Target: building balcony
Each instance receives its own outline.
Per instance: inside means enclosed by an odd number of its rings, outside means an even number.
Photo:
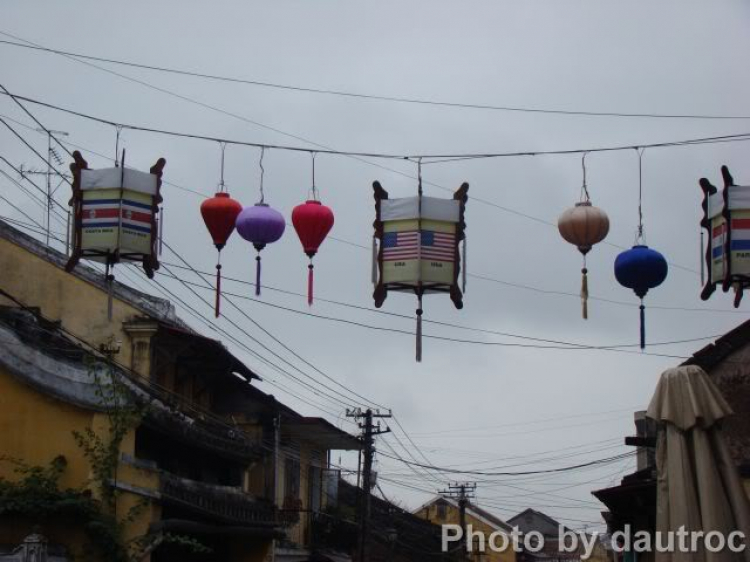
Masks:
[[[179,477],[162,471],[159,476],[159,493],[162,504],[175,506],[183,510],[193,512],[201,516],[211,518],[227,524],[256,527],[265,527],[274,528],[282,525],[278,510],[270,503],[255,498],[237,488],[209,484]]]

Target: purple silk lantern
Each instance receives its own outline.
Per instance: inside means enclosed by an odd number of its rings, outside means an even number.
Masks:
[[[264,203],[258,203],[252,206],[245,207],[238,216],[236,222],[237,232],[246,240],[252,243],[258,252],[256,259],[256,295],[261,295],[261,262],[260,251],[268,244],[279,240],[283,234],[286,226],[283,215]]]

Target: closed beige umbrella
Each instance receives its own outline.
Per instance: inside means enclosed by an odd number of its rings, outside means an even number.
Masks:
[[[657,447],[657,529],[664,537],[668,531],[675,533],[682,527],[689,532],[701,531],[705,533],[718,530],[725,538],[733,531],[741,531],[750,538],[750,505],[736,468],[721,434],[721,420],[734,412],[704,370],[697,366],[689,365],[666,370],[662,375],[648,409],[647,416],[661,423]],[[701,546],[697,552],[656,553],[656,562],[750,562],[750,552],[734,553],[728,549],[715,553],[709,551]],[[675,549],[679,545],[675,535]]]

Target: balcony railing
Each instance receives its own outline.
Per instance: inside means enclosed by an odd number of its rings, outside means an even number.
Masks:
[[[182,478],[163,472],[160,475],[160,493],[164,502],[170,502],[205,515],[211,516],[229,523],[242,525],[275,527],[283,525],[278,511],[271,503],[255,499],[249,495],[235,488],[208,484]]]
[[[263,452],[260,446],[251,440],[241,431],[232,429],[205,421],[189,418],[175,411],[170,411],[165,408],[152,408],[148,412],[145,422],[156,430],[160,430],[167,433],[173,438],[177,438],[183,441],[217,453],[225,457],[246,461],[261,458]]]

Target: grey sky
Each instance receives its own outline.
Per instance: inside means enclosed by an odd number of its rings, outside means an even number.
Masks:
[[[748,115],[750,5],[746,2],[608,2],[578,1],[494,2],[176,2],[5,2],[0,30],[49,47],[207,73],[309,87],[482,104],[600,111]],[[600,351],[538,350],[425,341],[424,363],[414,364],[414,338],[300,316],[247,301],[238,301],[251,316],[312,363],[346,385],[393,410],[432,463],[470,468],[517,465],[507,470],[535,470],[570,465],[627,451],[621,437],[632,432],[632,408],[645,407],[661,371],[680,359]],[[404,153],[542,150],[645,143],[750,132],[750,120],[682,120],[561,116],[419,106],[281,91],[102,65],[115,71],[336,149]],[[487,160],[426,166],[424,179],[455,190],[464,180],[471,184],[467,213],[470,272],[502,281],[576,294],[580,285],[580,254],[559,238],[558,229],[474,200],[472,196],[550,222],[577,200],[581,181],[580,155]],[[720,164],[728,164],[739,184],[750,180],[747,142],[649,150],[644,154],[644,205],[647,242],[674,263],[694,270],[671,268],[667,282],[647,296],[647,336],[651,342],[688,339],[724,332],[745,319],[721,292],[702,304],[698,276],[700,197],[697,179],[705,175],[718,184]],[[254,142],[303,145],[298,141],[62,57],[0,45],[0,83],[13,92],[117,121]],[[614,246],[600,244],[589,257],[591,294],[634,306],[590,301],[590,321],[581,321],[579,299],[470,278],[464,311],[455,311],[446,297],[425,299],[426,318],[492,330],[597,345],[637,343],[637,298],[613,279]],[[478,486],[478,501],[503,517],[528,507],[540,509],[574,527],[600,518],[590,489],[606,486],[631,465],[626,461],[591,470],[532,479],[493,479]],[[371,184],[376,178],[396,197],[415,193],[416,181],[346,157],[318,156],[317,181],[322,200],[337,214],[332,236],[369,248],[373,215]],[[217,144],[126,131],[122,137],[130,166],[146,169],[161,155],[168,159],[164,179],[209,195],[218,183],[220,150]],[[609,214],[612,226],[607,242],[630,247],[637,222],[638,156],[630,150],[589,155],[587,162],[591,199]],[[368,250],[328,239],[315,259],[317,295],[372,307]],[[196,267],[211,272],[217,256],[198,213],[200,197],[166,186],[166,240]],[[310,156],[271,150],[265,157],[267,201],[288,216],[310,188]],[[304,293],[307,262],[291,227],[281,241],[263,251],[265,284]],[[70,141],[109,155],[114,153],[115,129],[29,106],[47,127],[70,132]],[[247,205],[258,200],[258,149],[228,147],[226,179],[231,194]],[[223,255],[226,275],[253,280],[254,252],[235,233]],[[316,302],[312,312],[411,331],[413,322]],[[381,475],[418,488],[435,489],[439,484],[415,476],[406,466],[380,457]],[[8,131],[1,131],[0,153],[16,164],[41,165]],[[383,479],[385,494],[414,508],[430,496]],[[426,325],[426,333],[486,341],[519,341],[484,334]],[[43,213],[3,177],[0,191],[39,220]],[[317,401],[316,397],[238,350],[260,374]],[[393,293],[384,310],[412,315],[416,299]],[[306,310],[305,300],[264,291],[262,300]],[[225,306],[225,312],[302,369],[311,372]],[[678,357],[704,346],[704,342],[647,349]],[[172,280],[156,278],[208,315],[210,311]],[[310,415],[316,410],[263,383],[261,387]],[[9,99],[1,99],[0,114],[31,123]],[[654,306],[718,309],[724,312],[665,311]],[[413,175],[409,162],[375,162]],[[42,151],[45,137],[19,128]],[[252,288],[229,283],[226,289],[250,296]],[[184,312],[186,320],[208,334],[209,330]],[[438,431],[477,427],[486,429],[434,434]],[[93,167],[108,165],[103,159],[90,156]],[[67,202],[67,188],[61,187],[57,200]],[[141,276],[138,286],[158,292]],[[547,451],[531,464],[526,456]],[[21,218],[5,206],[2,215]],[[449,195],[428,187],[429,195]]]

